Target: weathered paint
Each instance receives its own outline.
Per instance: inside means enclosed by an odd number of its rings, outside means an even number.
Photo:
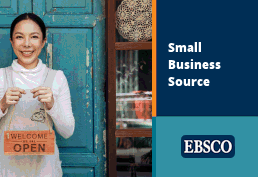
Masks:
[[[85,0],[85,6],[79,7],[69,7],[64,4],[68,1],[56,0],[55,2],[51,0],[38,0],[33,1],[33,9],[31,0],[18,0],[12,2],[11,8],[19,13],[33,12],[41,17],[44,21],[49,30],[47,35],[48,41],[47,45],[43,50],[42,60],[45,62],[47,60],[50,68],[63,70],[67,78],[70,89],[74,114],[76,121],[75,133],[70,139],[66,140],[57,137],[57,141],[60,148],[60,158],[62,161],[64,176],[68,176],[80,174],[99,177],[106,176],[106,135],[105,92],[104,88],[105,82],[105,12],[105,0]],[[12,13],[1,16],[0,27],[10,27],[10,23],[19,14]],[[7,51],[2,46],[0,53],[3,60],[0,61],[1,66],[10,65],[12,58],[10,55],[2,57],[1,52]],[[0,39],[2,43],[8,43],[9,38],[8,33]],[[63,3],[64,6],[57,6],[53,7],[53,3]],[[80,49],[76,44],[84,45],[86,43],[85,47]],[[15,9],[15,4],[20,7]],[[83,42],[84,36],[86,36],[86,40]]]
[[[33,8],[33,12],[41,17],[49,29],[50,33],[47,37],[52,49],[52,57],[49,52],[48,45],[45,50],[45,55],[50,59],[54,69],[60,69],[64,71],[68,81],[70,89],[74,114],[76,121],[75,133],[70,139],[64,140],[57,137],[58,145],[62,147],[60,150],[60,156],[64,173],[64,176],[69,176],[76,175],[80,172],[81,176],[90,176],[101,177],[106,176],[106,140],[105,97],[105,92],[104,88],[105,82],[105,17],[104,0],[78,0],[78,2],[85,1],[85,6],[79,7],[65,7],[67,1],[57,0],[55,2],[51,0],[36,0]],[[75,154],[82,159],[83,164],[75,158]],[[65,6],[57,6],[53,7],[53,3],[58,3]],[[70,168],[70,166],[77,167],[79,168]],[[86,171],[79,171],[83,169]]]
[[[86,66],[89,67],[89,51],[90,50],[86,49]]]
[[[104,152],[103,157],[107,158],[106,157],[106,130],[103,130],[103,143],[105,146],[105,154]]]
[[[97,26],[96,25],[96,20],[94,20],[92,24],[93,27]]]
[[[105,58],[105,22],[104,18],[99,21],[100,20],[96,20],[96,25],[93,29],[93,36],[95,36],[95,42],[93,46],[93,57],[94,55],[93,62],[93,79],[94,83],[93,84],[95,92],[94,97],[94,117],[98,117],[98,119],[94,119],[94,126],[99,130],[95,133],[97,133],[99,137],[99,142],[103,142],[102,143],[98,143],[98,148],[96,149],[95,147],[95,152],[101,154],[101,156],[98,156],[100,160],[100,161],[95,168],[96,170],[95,176],[106,176],[107,169],[106,164],[106,157],[103,157],[103,154],[105,154],[105,144],[103,138],[106,136],[103,136],[104,131],[102,131],[106,129],[106,122],[104,121],[106,116],[105,107],[106,103],[105,102],[105,92],[104,88],[105,82],[105,60],[102,59]],[[104,5],[103,7],[98,4],[101,4],[101,0],[97,0],[92,4],[94,5],[93,12],[97,12],[96,15],[97,16],[103,15],[103,11]],[[95,106],[96,104],[97,106],[96,108]]]
[[[103,158],[98,158],[98,156],[102,156],[101,150],[103,141],[99,137],[98,150],[97,152],[94,148],[94,134],[106,128],[102,126],[98,127],[94,127],[95,122],[100,120],[104,117],[94,115],[94,109],[93,105],[94,101],[93,95],[97,95],[103,101],[99,100],[97,101],[103,103],[104,97],[100,96],[99,95],[98,91],[94,91],[92,71],[93,69],[92,52],[93,44],[99,45],[98,39],[93,33],[92,24],[98,15],[95,11],[92,15],[92,3],[86,0],[87,4],[85,9],[81,8],[80,13],[76,14],[76,8],[57,8],[52,15],[51,13],[52,9],[48,7],[52,5],[51,0],[49,1],[41,0],[33,1],[33,9],[31,0],[12,0],[10,8],[2,8],[0,14],[1,18],[0,25],[0,33],[1,39],[0,44],[1,48],[0,53],[1,58],[0,63],[0,67],[10,66],[12,60],[15,56],[11,48],[11,45],[9,41],[9,31],[11,30],[4,27],[9,27],[14,18],[23,13],[28,12],[33,12],[43,18],[44,21],[48,29],[47,37],[48,41],[46,45],[43,49],[40,57],[44,63],[48,63],[53,69],[59,69],[63,71],[67,78],[70,89],[74,113],[76,121],[76,125],[74,134],[70,139],[66,140],[57,137],[57,141],[60,148],[60,157],[62,164],[64,176],[79,175],[83,174],[83,176],[93,176],[96,171],[102,173],[100,170],[104,168],[104,163]],[[80,51],[76,51],[76,48],[72,39],[73,37],[84,37],[85,35],[87,40],[84,41],[80,38],[75,42],[85,44],[86,42],[86,47],[82,49],[83,59],[82,59]],[[81,67],[80,63],[85,62],[85,48],[90,52],[89,55],[88,69]],[[68,16],[62,12],[74,10],[73,15]],[[104,53],[97,55],[103,57],[99,60],[104,60]],[[69,55],[75,55],[78,54],[78,57],[73,58]],[[100,114],[104,109],[103,105],[101,105]],[[81,15],[80,14],[84,10],[88,12]],[[89,103],[87,108],[85,107],[87,101]],[[8,13],[1,14],[4,10]],[[102,87],[102,80],[99,86]],[[67,51],[71,49],[71,52],[65,52]],[[87,97],[84,96],[87,91]],[[94,175],[98,177],[103,175]],[[93,41],[93,37],[97,39]],[[67,38],[69,42],[65,42]],[[99,77],[102,73],[98,73]],[[71,148],[74,144],[75,148]],[[101,50],[96,52],[102,52]],[[82,27],[83,29],[77,27]]]
[[[99,144],[98,135],[97,133],[95,136],[95,142],[96,150],[98,147],[98,142]]]
[[[99,21],[101,21],[105,19],[105,16],[103,15],[99,15],[101,16],[97,16],[96,19]]]
[[[48,67],[51,68],[53,67],[53,58],[52,45],[53,44],[49,43],[47,45],[47,54],[49,57],[48,63]]]
[[[91,77],[92,78],[93,78],[92,73],[93,75],[93,67],[91,67],[91,73],[90,71]]]

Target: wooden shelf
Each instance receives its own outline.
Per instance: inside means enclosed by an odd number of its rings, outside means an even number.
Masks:
[[[138,172],[152,172],[152,164],[145,164],[129,163],[117,163],[117,171],[127,171],[132,173],[137,171]]]
[[[118,137],[152,137],[152,129],[146,128],[135,129],[131,128],[133,129],[117,129],[115,133],[115,136]]]
[[[152,43],[151,41],[149,42],[116,42],[115,45],[115,49],[118,50],[152,50]]]

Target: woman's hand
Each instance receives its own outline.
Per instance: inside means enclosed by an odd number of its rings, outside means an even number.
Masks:
[[[0,107],[2,111],[2,112],[6,112],[5,111],[10,105],[17,104],[20,99],[22,96],[22,94],[26,94],[25,90],[22,89],[17,87],[11,87],[13,88],[8,88],[4,96],[1,100],[0,103]]]
[[[36,98],[38,95],[38,100],[43,103],[46,103],[46,107],[48,111],[49,110],[53,107],[54,103],[54,99],[52,90],[50,89],[52,88],[46,87],[39,86],[39,87],[33,89],[32,88],[31,93],[35,94],[33,96],[33,98]]]

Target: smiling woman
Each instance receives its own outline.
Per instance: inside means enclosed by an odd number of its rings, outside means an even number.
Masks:
[[[19,16],[12,22],[10,34],[10,41],[17,57],[9,67],[0,69],[0,144],[3,148],[4,131],[11,129],[17,131],[22,130],[31,131],[48,130],[55,125],[56,131],[65,138],[69,138],[74,133],[75,122],[72,111],[69,86],[66,77],[62,71],[49,69],[38,57],[46,42],[46,28],[43,21],[37,15],[30,13],[26,13]],[[54,155],[28,155],[18,156],[12,155],[8,156],[4,155],[3,150],[0,151],[0,177],[19,176],[62,177],[61,163],[59,157],[59,150],[55,141]],[[42,115],[38,121],[37,115]],[[46,114],[43,113],[45,110]]]
[[[18,58],[18,63],[27,69],[31,69],[36,67],[38,63],[38,57],[41,51],[45,44],[46,40],[46,32],[44,23],[40,20],[34,20],[36,15],[30,14],[25,14],[23,15],[16,19],[18,20],[14,20],[12,27],[11,25],[10,41],[12,45],[14,51]]]

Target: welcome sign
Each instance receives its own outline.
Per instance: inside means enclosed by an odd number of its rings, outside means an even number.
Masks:
[[[7,155],[52,155],[54,154],[55,144],[55,134],[53,130],[51,134],[49,129],[44,131],[5,131],[4,134],[4,154]]]

